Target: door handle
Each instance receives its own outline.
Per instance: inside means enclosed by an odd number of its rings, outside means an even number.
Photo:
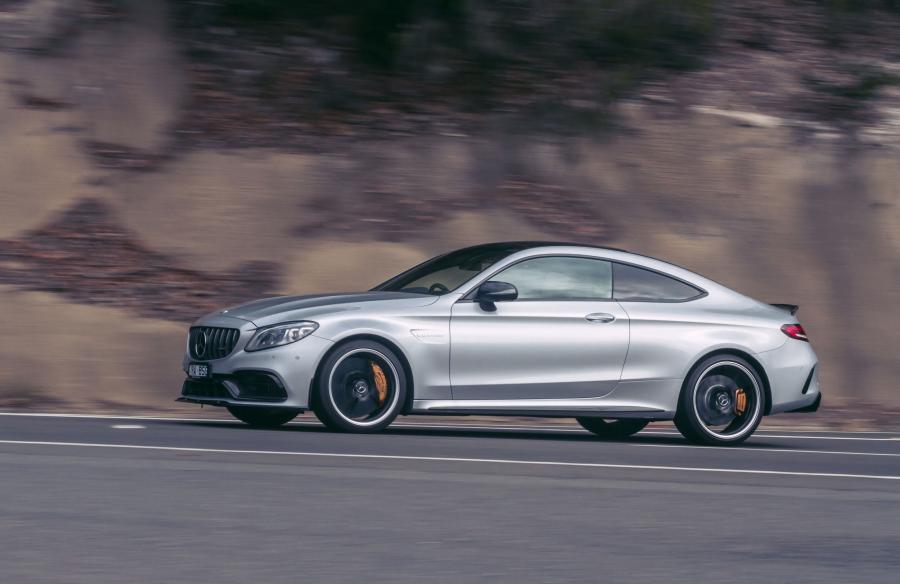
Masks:
[[[611,314],[605,313],[592,313],[585,316],[585,319],[590,322],[607,323],[615,321],[615,316]]]

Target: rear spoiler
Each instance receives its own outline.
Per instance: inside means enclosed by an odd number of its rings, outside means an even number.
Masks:
[[[799,309],[799,305],[786,304],[776,303],[772,303],[771,306],[784,310],[789,312],[792,316],[796,314]]]

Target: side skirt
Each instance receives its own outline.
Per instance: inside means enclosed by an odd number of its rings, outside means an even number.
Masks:
[[[588,417],[611,418],[632,418],[656,420],[672,420],[676,413],[659,409],[623,404],[599,404],[596,400],[574,399],[572,400],[414,400],[410,414],[457,415],[485,415],[539,417]]]

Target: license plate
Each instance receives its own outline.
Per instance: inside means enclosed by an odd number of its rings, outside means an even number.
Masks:
[[[211,372],[209,364],[194,363],[190,363],[188,370],[188,375],[193,378],[207,378],[211,377]]]

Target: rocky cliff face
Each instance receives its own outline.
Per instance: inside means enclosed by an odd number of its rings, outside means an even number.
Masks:
[[[488,240],[539,238],[577,240],[619,246],[673,261],[765,301],[796,303],[820,357],[828,402],[886,410],[900,408],[894,380],[900,335],[900,95],[893,79],[900,65],[894,15],[873,20],[872,38],[850,33],[835,47],[814,32],[822,19],[780,2],[760,2],[755,17],[738,8],[719,11],[721,31],[703,64],[687,72],[659,72],[605,105],[607,122],[564,132],[518,127],[501,111],[404,114],[392,104],[371,116],[324,114],[318,120],[298,101],[296,116],[221,82],[223,60],[203,61],[228,41],[246,62],[244,76],[269,67],[265,51],[227,30],[205,31],[206,53],[185,50],[185,22],[163,2],[20,1],[0,4],[0,194],[0,294],[8,326],[18,334],[1,338],[0,404],[44,404],[68,408],[168,407],[181,382],[179,367],[186,323],[212,306],[268,293],[363,289],[423,258],[446,249]],[[336,67],[333,54],[300,40],[311,66]]]

